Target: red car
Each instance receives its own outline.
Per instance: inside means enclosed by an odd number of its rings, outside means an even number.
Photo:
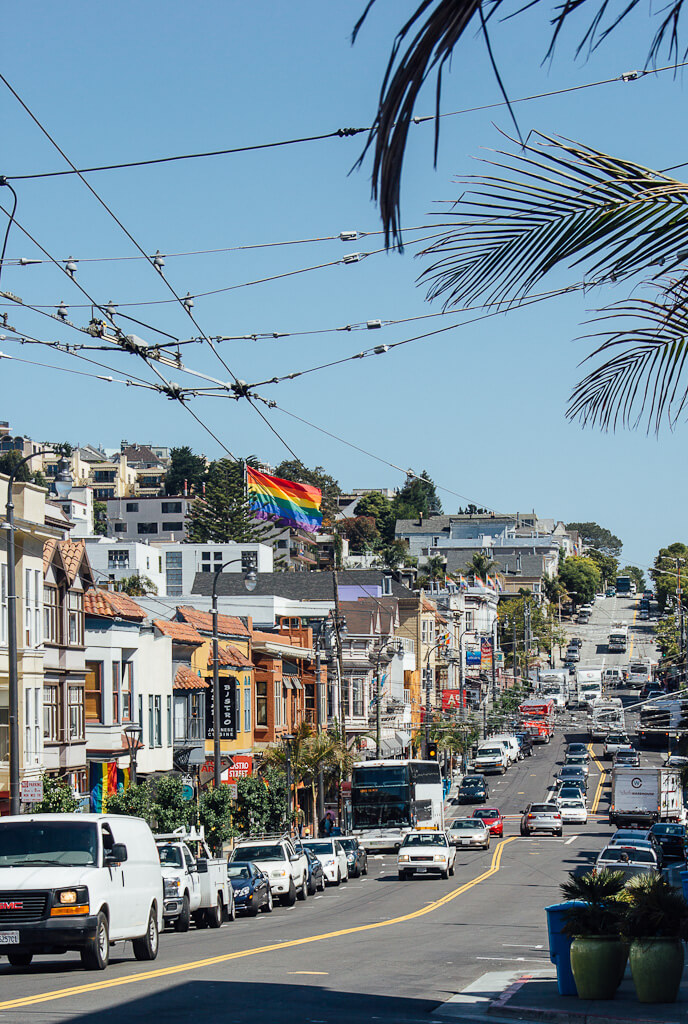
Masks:
[[[497,808],[481,808],[474,811],[472,817],[481,818],[487,826],[491,836],[503,836],[504,824],[504,819],[500,812]]]

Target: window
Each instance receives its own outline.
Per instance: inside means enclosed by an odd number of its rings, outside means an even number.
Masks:
[[[25,573],[25,611],[24,615],[25,643],[26,647],[31,647],[33,643],[33,624],[31,596],[32,590],[32,571],[26,568]]]
[[[139,511],[139,502],[127,502],[125,508],[126,506],[126,512],[134,512],[134,513]]]
[[[112,661],[112,721],[114,725],[120,722],[120,699],[121,677],[121,666],[119,661]]]
[[[70,740],[83,740],[85,737],[84,718],[84,689],[80,686],[68,686],[68,702],[69,736]]]
[[[166,699],[167,701],[167,745],[168,747],[172,746],[172,697],[168,695]]]
[[[179,596],[183,594],[182,569],[166,569],[166,586],[168,596]]]
[[[353,716],[362,716],[364,713],[364,701],[363,697],[364,685],[364,677],[356,676],[352,678],[353,702]]]
[[[144,721],[143,718],[143,696],[140,694],[138,698],[138,723],[142,731],[142,738],[143,736]]]
[[[244,696],[244,733],[251,733],[251,691],[250,680],[245,679]]]
[[[211,555],[210,551],[203,551],[201,555],[202,562],[203,561],[210,561]]]
[[[211,567],[209,563],[205,563],[201,565],[201,571],[206,573],[210,573],[211,571]]]
[[[466,610],[465,615],[465,632],[472,632],[474,628],[474,613],[471,609],[471,611]]]
[[[106,500],[110,499],[114,497],[114,489],[109,487],[95,487],[94,490],[94,497],[98,500]]]
[[[83,593],[79,592],[71,591],[68,594],[68,628],[69,644],[72,646],[83,646],[84,642],[84,618]]]
[[[268,722],[268,708],[267,681],[260,681],[256,680],[256,726],[267,726]]]
[[[85,717],[87,722],[103,723],[102,710],[102,688],[103,662],[92,662],[86,661],[85,688]]]
[[[236,730],[241,732],[241,688],[238,679],[235,683],[235,714]]]
[[[187,736],[186,721],[186,717],[187,701],[185,696],[174,696],[174,737],[175,741],[181,741],[185,740]]]
[[[160,695],[155,695],[154,701],[155,711],[155,746],[160,747],[162,746],[162,699]]]
[[[223,558],[223,555],[221,551],[214,551],[213,553],[213,557],[215,562],[221,562]]]
[[[108,552],[108,569],[129,569],[129,550],[111,549]]]
[[[7,641],[7,565],[4,563],[0,565],[0,644],[5,645]]]
[[[155,746],[154,717],[153,696],[149,694],[148,701],[148,723],[149,747],[152,748]]]
[[[277,545],[278,548],[282,549],[286,549],[288,546],[288,541],[283,539],[282,540],[278,540]]]
[[[178,501],[174,502],[162,502],[161,509],[162,515],[177,514],[182,514],[182,503]]]
[[[422,620],[421,625],[421,644],[428,644],[428,620]]]
[[[42,641],[41,632],[41,621],[42,609],[41,605],[42,589],[42,572],[34,569],[34,586],[33,590],[34,606],[34,627],[35,631],[34,642],[36,646],[40,645]]]
[[[47,643],[59,644],[61,639],[60,621],[59,614],[58,592],[57,588],[50,586],[44,586],[43,590],[44,596],[44,641]]]
[[[182,552],[178,551],[166,551],[166,568],[182,568]]]
[[[158,526],[157,522],[139,522],[137,525],[137,531],[139,535],[154,534],[158,534]]]
[[[341,683],[342,689],[342,703],[345,715],[350,715],[350,679],[346,677],[343,678]]]
[[[9,709],[6,707],[0,707],[0,762],[7,762],[9,758]]]
[[[127,524],[118,522],[114,524],[114,533],[127,533]]]
[[[134,687],[134,666],[132,661],[128,661],[123,664],[121,691],[121,718],[122,722],[130,722]]]
[[[274,724],[276,727],[282,725],[282,713],[281,715],[282,703],[281,696],[282,684],[281,680],[279,681],[275,681],[274,686]]]
[[[436,548],[439,544],[439,538],[440,537],[436,536],[432,538],[432,546]]]
[[[43,709],[44,723],[43,734],[45,742],[57,742],[59,738],[59,687],[56,685],[49,685],[43,687]]]

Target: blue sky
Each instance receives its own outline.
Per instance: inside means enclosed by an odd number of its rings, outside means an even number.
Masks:
[[[589,309],[625,295],[611,290],[562,298],[458,329],[391,352],[259,389],[280,405],[396,465],[431,472],[447,512],[464,502],[449,491],[501,511],[530,510],[568,520],[597,520],[624,539],[624,558],[646,566],[660,546],[682,538],[687,485],[681,470],[685,427],[657,438],[629,432],[606,435],[566,422],[563,411],[587,344],[578,340]],[[379,0],[354,48],[349,35],[363,4],[277,3],[260,0],[241,5],[202,0],[192,6],[173,0],[60,6],[38,0],[4,12],[3,73],[78,166],[274,141],[370,123],[394,31],[415,4]],[[379,219],[370,198],[370,163],[353,172],[361,137],[89,176],[91,182],[145,249],[167,253],[337,235],[343,230],[379,231]],[[425,264],[411,244],[404,255],[377,253],[358,263],[334,266],[196,300],[194,313],[209,335],[317,331],[375,319],[397,319],[437,312],[415,282]],[[0,360],[1,417],[31,436],[116,447],[121,440],[190,445],[214,458],[223,450],[178,404],[147,391]],[[674,126],[684,124],[685,85],[680,71],[519,105],[520,130],[560,134],[657,168],[687,157]],[[542,64],[549,33],[538,10],[493,27],[492,41],[509,93],[514,98],[612,77],[644,64],[650,27],[641,13],[587,60],[575,60],[576,34],[565,32],[552,63]],[[474,158],[505,142],[496,129],[511,130],[508,114],[501,108],[443,120],[439,165],[432,167],[432,125],[412,130],[403,185],[403,224],[427,227],[462,188],[454,180],[479,169]],[[16,182],[19,220],[57,259],[136,255],[132,244],[76,178]],[[328,241],[167,260],[165,272],[180,294],[210,290],[330,262],[382,247],[379,235],[350,242]],[[306,368],[451,322],[443,317],[384,329],[221,343],[222,356],[239,378],[252,382]],[[305,464],[325,466],[344,486],[400,486],[403,475],[274,410],[268,419]],[[254,453],[275,464],[290,453],[249,406],[215,398],[195,401],[191,408],[236,455]],[[64,168],[62,160],[1,84],[2,162],[0,173],[11,175]],[[98,301],[145,302],[170,298],[160,279],[143,260],[79,264],[77,279]],[[467,35],[444,78],[444,111],[501,100],[480,39]],[[74,286],[54,266],[5,267],[1,286],[33,304],[68,304],[73,321],[86,325],[91,314]],[[194,327],[175,303],[133,307],[131,314],[182,339],[192,336]],[[10,309],[10,323],[37,338],[81,343],[84,337],[28,310]],[[1,352],[91,371],[66,355],[4,339]],[[186,364],[226,380],[227,374],[205,345],[184,348]],[[133,355],[90,353],[123,375],[153,376]],[[39,256],[32,244],[14,229],[7,257]],[[426,91],[417,113],[432,113],[434,82]],[[149,330],[133,327],[147,341],[159,340]],[[170,369],[169,378],[188,384],[191,379]]]

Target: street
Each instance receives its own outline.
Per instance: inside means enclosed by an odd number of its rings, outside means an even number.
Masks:
[[[544,907],[559,900],[558,886],[568,872],[589,868],[612,831],[606,820],[607,792],[599,744],[591,761],[588,797],[589,823],[585,826],[565,826],[563,838],[519,837],[519,814],[528,802],[544,800],[567,741],[586,740],[585,712],[563,713],[552,743],[535,747],[535,755],[515,764],[506,775],[490,778],[490,801],[506,816],[504,840],[494,839],[488,851],[458,851],[455,877],[445,881],[429,877],[398,881],[395,855],[371,856],[369,875],[296,904],[253,919],[242,917],[216,931],[165,932],[156,964],[148,968],[134,961],[129,944],[115,947],[107,973],[86,975],[77,956],[39,957],[28,970],[1,966],[0,1022],[47,1024],[59,1021],[148,1021],[155,1013],[171,1023],[198,1016],[207,1021],[337,1022],[357,1018],[396,1021],[424,1020],[433,1009],[490,971],[549,965]],[[634,621],[634,601],[609,599],[596,603],[589,625],[570,628],[585,641],[580,664],[627,662],[628,656],[603,654],[608,625],[615,621]],[[633,643],[636,654],[648,643],[635,629]],[[448,819],[472,811],[448,804]],[[659,763],[660,754],[643,754],[643,763]],[[624,691],[625,704],[634,699]]]

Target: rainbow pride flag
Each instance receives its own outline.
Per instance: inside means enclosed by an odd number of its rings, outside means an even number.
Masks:
[[[107,809],[107,798],[120,791],[128,789],[130,784],[130,773],[129,768],[119,769],[116,761],[109,762],[89,762],[89,783],[91,812],[96,813],[105,813]]]
[[[262,473],[247,466],[247,487],[249,504],[256,518],[274,520],[278,519],[295,528],[314,533],[320,529],[322,521],[322,514],[320,510],[322,495],[320,489],[310,485],[289,481]]]

